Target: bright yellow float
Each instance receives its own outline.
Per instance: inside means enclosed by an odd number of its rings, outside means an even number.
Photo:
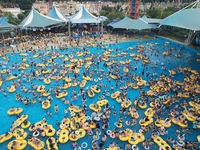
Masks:
[[[24,110],[21,108],[10,108],[7,112],[7,114],[12,115],[19,114]]]
[[[47,109],[51,107],[50,101],[48,100],[44,100],[42,103],[42,107],[43,109]]]
[[[16,150],[23,150],[27,145],[27,141],[25,140],[12,140],[14,141],[10,141],[7,146],[9,150],[13,150],[13,146],[15,149]]]

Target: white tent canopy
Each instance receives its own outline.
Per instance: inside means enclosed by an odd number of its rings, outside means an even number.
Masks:
[[[50,16],[46,16],[42,14],[41,14],[33,8],[32,9],[27,17],[21,22],[19,26],[22,28],[31,28],[29,27],[38,28],[42,28],[57,24],[64,22],[65,21],[63,21],[49,17]]]
[[[149,24],[160,24],[161,23],[163,19],[149,18],[146,17],[148,16],[144,15],[144,16],[140,18]]]
[[[172,26],[180,28],[182,28],[194,31],[200,31],[200,8],[192,8],[188,9],[185,9],[177,12],[165,18],[161,23],[161,25]]]
[[[87,10],[85,9],[84,5],[82,5],[79,11],[70,18],[70,22],[74,24],[83,23],[100,23],[101,21],[101,19],[93,15]]]
[[[111,25],[113,28],[129,29],[137,30],[141,31],[139,30],[152,29],[152,28],[148,23],[143,20],[139,18],[140,19],[130,19],[129,17],[125,17],[125,18]]]
[[[146,22],[153,28],[155,29],[158,28],[163,19],[149,18],[145,17],[147,16],[145,14],[144,16],[139,19],[141,19]]]
[[[51,10],[47,15],[48,16],[52,18],[66,22],[68,22],[68,19],[58,10],[56,6],[53,6]]]

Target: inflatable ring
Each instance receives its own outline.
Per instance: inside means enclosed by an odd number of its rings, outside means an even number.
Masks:
[[[106,134],[107,132],[107,135],[111,135],[112,131],[111,130],[107,130]]]
[[[82,150],[81,147],[77,147],[73,150]]]
[[[111,138],[114,139],[116,137],[114,133],[112,132],[110,135]]]
[[[33,134],[34,138],[35,137],[39,136],[40,132],[39,131],[35,131]]]
[[[87,134],[91,136],[93,135],[93,132],[92,131]]]
[[[96,134],[100,136],[101,135],[101,131],[99,129],[98,131],[97,129]]]
[[[110,93],[108,92],[107,91],[106,96],[110,96]]]
[[[75,116],[75,112],[71,112],[70,114],[71,116]]]
[[[129,125],[132,124],[128,121],[126,121],[126,125]]]
[[[101,81],[103,79],[99,77],[98,80]]]
[[[95,80],[94,78],[94,82],[98,82],[98,81],[97,77]]]
[[[139,150],[138,146],[136,145],[132,145],[132,150]]]
[[[87,148],[88,144],[85,142],[84,141],[81,145],[82,148],[85,149]]]
[[[177,141],[176,143],[181,147],[184,147],[185,146],[185,142],[181,141]]]
[[[122,123],[120,123],[116,122],[115,125],[117,128],[122,128],[123,124],[122,126]]]
[[[99,135],[93,135],[93,139],[95,140],[99,140]]]
[[[99,121],[100,121],[100,117],[98,116],[97,115],[94,119],[94,120]]]

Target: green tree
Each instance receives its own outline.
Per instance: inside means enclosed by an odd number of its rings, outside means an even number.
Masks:
[[[25,10],[30,10],[32,8],[32,4],[36,1],[34,0],[18,0],[18,2],[20,9]]]
[[[116,19],[120,19],[124,18],[124,14],[121,12],[114,10],[116,11],[111,11],[107,16],[109,20]]]
[[[162,9],[161,8],[151,7],[150,8],[147,12],[147,17],[150,18],[162,18]]]
[[[100,12],[100,16],[106,16],[107,14],[107,12],[106,11],[102,9]]]
[[[22,21],[26,16],[24,13],[21,13],[17,15],[18,19]]]
[[[8,18],[8,22],[12,24],[16,24],[16,25],[20,23],[22,21],[20,20],[14,16],[14,15],[9,12],[5,12],[4,15],[4,16]]]
[[[169,7],[163,10],[161,18],[165,18],[178,11],[180,9],[172,7]]]

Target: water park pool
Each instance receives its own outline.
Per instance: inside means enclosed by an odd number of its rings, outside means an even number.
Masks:
[[[160,128],[155,125],[155,121],[160,117],[164,119],[170,118],[171,110],[183,111],[186,108],[181,106],[185,100],[188,108],[194,108],[190,112],[196,109],[200,109],[199,104],[189,106],[189,102],[199,98],[200,87],[199,78],[200,65],[198,61],[200,56],[197,55],[198,51],[166,39],[158,38],[151,40],[145,40],[137,42],[126,42],[115,44],[106,44],[97,47],[71,48],[66,48],[63,50],[57,49],[33,52],[21,53],[7,54],[7,58],[3,57],[0,58],[2,83],[0,95],[0,126],[0,136],[9,131],[13,123],[16,129],[21,127],[20,123],[16,121],[19,116],[15,115],[8,115],[7,112],[11,107],[19,107],[23,109],[22,114],[28,114],[27,120],[33,124],[45,119],[49,125],[52,125],[55,130],[58,130],[65,115],[68,119],[72,115],[76,115],[79,113],[74,113],[69,110],[71,104],[82,107],[83,99],[82,95],[79,93],[81,89],[85,92],[87,110],[84,111],[83,119],[85,123],[95,119],[100,127],[98,131],[92,128],[91,136],[86,128],[86,135],[76,141],[78,145],[78,149],[92,149],[92,142],[96,138],[98,146],[104,133],[108,134],[114,130],[121,133],[122,130],[128,129],[131,133],[134,131],[144,137],[146,141],[153,141],[149,146],[151,150],[160,148],[152,138],[152,132],[155,131],[157,135],[165,141],[169,138],[174,138],[175,143],[181,144],[189,141],[198,142],[197,137],[199,134],[198,129],[193,129],[194,121],[187,121],[188,127],[182,128],[175,119],[169,128],[166,127],[164,134],[159,133]],[[178,93],[182,92],[182,96],[176,94],[175,100],[163,103],[162,98],[174,95],[173,88],[166,90],[167,86],[160,83],[160,87],[165,91],[156,91],[150,81],[158,82],[162,75],[166,75],[165,79],[172,83],[177,82]],[[105,110],[109,119],[104,119],[108,124],[107,129],[101,129],[105,123],[98,116],[92,117],[94,111],[90,109],[90,104],[96,103],[102,99],[106,99],[109,105],[110,111],[106,105],[100,106],[96,105],[93,107],[102,109],[97,113],[103,113]],[[44,85],[47,92],[49,92],[52,99],[50,103],[51,107],[43,110],[42,105],[39,101],[43,101],[47,100],[47,96],[41,96],[41,93],[37,91],[37,87],[34,91],[32,84],[38,86]],[[148,108],[152,108],[150,98],[152,102],[160,100],[162,107],[156,107],[157,113],[148,112],[151,117],[147,119],[154,119],[150,124],[146,125],[142,124],[140,120],[145,118],[145,112]],[[117,143],[123,150],[130,142],[126,139],[127,135],[123,138],[117,137],[113,138],[107,135],[107,139],[102,149],[109,147],[111,143]],[[65,89],[68,94],[67,96],[62,96],[66,99],[57,98],[55,91],[60,86],[60,92],[64,91],[62,85],[68,82],[63,78],[69,76],[73,86]],[[183,96],[186,90],[182,90],[185,80],[193,80],[197,90],[188,96]],[[70,139],[65,143],[59,143],[57,147],[61,150],[68,150],[74,149]],[[98,86],[99,92],[95,93],[94,97],[89,97],[86,91],[94,86]],[[130,123],[133,117],[129,110],[133,106],[137,110],[139,118],[134,115],[136,122],[132,124]],[[80,88],[80,82],[82,82],[84,72],[87,76],[91,75],[91,80],[87,80],[86,84]],[[14,135],[12,138],[0,144],[0,149],[7,149],[8,143],[16,138]],[[25,138],[28,142],[28,136],[33,135],[33,131],[29,131],[29,127],[23,130],[29,135]],[[36,137],[44,142],[46,147],[47,136],[43,137],[40,135]],[[148,105],[143,108],[135,104],[135,100]],[[16,94],[20,94],[25,99],[23,103],[21,100],[16,100]],[[12,92],[8,92],[9,87],[16,84],[16,91]],[[51,84],[45,84],[43,78],[50,78]],[[117,93],[112,94],[117,91],[127,94],[118,94],[122,97],[114,98]],[[144,139],[135,144],[141,149]],[[200,121],[198,118],[200,113],[195,114],[197,125]],[[176,137],[184,134],[185,138],[181,140]],[[61,70],[66,69],[63,77],[61,78]],[[28,143],[25,149],[33,149]],[[47,72],[40,75],[36,70]],[[190,129],[190,134],[183,131],[188,128]],[[54,106],[58,106],[58,112],[54,111]],[[17,76],[17,78],[10,80],[10,76]],[[123,113],[119,110],[123,107],[126,107]],[[36,75],[32,77],[29,74],[34,72]],[[87,147],[83,148],[83,143],[87,143]],[[55,133],[53,137],[58,138],[60,137]],[[99,134],[99,130],[101,133],[99,137],[94,135]],[[144,128],[149,127],[147,133]],[[54,75],[51,70],[55,70]],[[119,126],[117,128],[117,122],[119,122]],[[178,129],[181,133],[176,133]],[[85,53],[86,55],[81,54],[81,52]],[[181,57],[177,58],[180,53]],[[171,143],[167,144],[172,147]],[[34,98],[36,102],[32,102]],[[49,113],[53,114],[50,117]],[[18,79],[21,80],[20,84]]]

